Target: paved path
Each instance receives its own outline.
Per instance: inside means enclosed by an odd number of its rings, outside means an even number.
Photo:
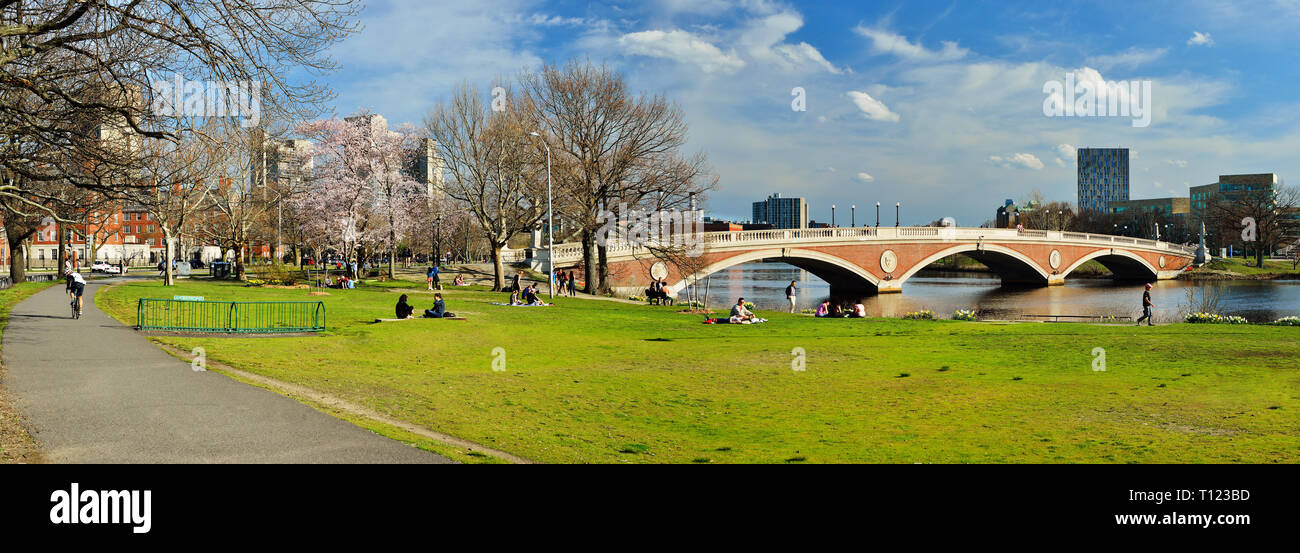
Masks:
[[[56,286],[35,295],[13,308],[0,348],[7,374],[3,385],[11,392],[35,439],[42,445],[46,458],[54,463],[449,463],[447,459],[367,431],[275,393],[210,372],[194,372],[187,363],[166,354],[135,332],[93,307],[93,293],[104,286],[104,280],[88,284],[82,319],[72,320],[64,286]]]

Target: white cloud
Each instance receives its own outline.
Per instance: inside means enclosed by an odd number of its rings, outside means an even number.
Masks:
[[[1197,46],[1209,46],[1215,44],[1209,32],[1203,33],[1197,31],[1193,31],[1193,35],[1187,42],[1188,45]]]
[[[841,74],[845,71],[834,66],[814,47],[806,42],[795,44],[784,44],[785,37],[803,26],[803,18],[798,13],[787,11],[767,16],[756,20],[741,33],[737,46],[752,59],[775,64],[787,69],[798,68],[810,64],[821,68],[832,74]]]
[[[1121,68],[1134,68],[1155,61],[1164,56],[1168,49],[1162,48],[1151,50],[1146,50],[1131,48],[1123,52],[1116,54],[1094,56],[1088,58],[1087,63],[1097,67],[1102,70]]]
[[[1073,160],[1077,158],[1077,150],[1073,145],[1067,144],[1060,144],[1055,147],[1056,154],[1064,159]]]
[[[533,25],[540,26],[576,26],[584,24],[585,20],[579,17],[575,17],[567,18],[559,16],[552,16],[548,17],[544,14],[536,13],[531,16],[527,21]]]
[[[1031,153],[1014,153],[1006,156],[991,155],[988,159],[994,164],[1006,168],[1024,168],[1034,170],[1041,170],[1044,166],[1043,162]]]
[[[1166,163],[1172,166],[1175,166],[1180,168],[1184,168],[1188,166],[1188,161],[1184,160],[1176,159],[1166,160]]]
[[[856,175],[857,179],[862,182],[871,182],[875,180],[873,176],[865,172],[861,172]]]
[[[725,53],[715,45],[686,31],[678,30],[667,31],[652,30],[626,34],[618,39],[618,44],[629,54],[662,58],[699,66],[705,72],[733,73],[744,66],[745,62],[733,51]]]
[[[898,122],[900,119],[899,115],[893,112],[881,102],[875,99],[865,92],[855,91],[849,91],[847,94],[853,102],[866,118],[876,120],[892,122]]]
[[[927,49],[920,44],[908,41],[906,37],[887,30],[860,25],[854,28],[854,32],[871,40],[872,44],[872,52],[878,54],[892,54],[905,59],[917,61],[952,61],[965,57],[970,51],[960,47],[954,42],[943,40],[941,49],[937,51]]]

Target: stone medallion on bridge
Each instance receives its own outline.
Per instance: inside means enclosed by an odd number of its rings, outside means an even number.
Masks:
[[[1166,266],[1167,261],[1164,256],[1160,256],[1158,260],[1159,267],[1163,270]]]
[[[898,263],[897,255],[891,250],[886,250],[881,254],[880,261],[880,265],[883,272],[888,273],[892,273],[897,269]]]
[[[650,273],[651,277],[657,280],[664,279],[668,274],[668,269],[665,263],[661,261],[658,261],[653,264],[650,269]]]
[[[1049,256],[1049,264],[1052,269],[1055,270],[1059,269],[1061,262],[1061,255],[1059,250],[1053,249]]]

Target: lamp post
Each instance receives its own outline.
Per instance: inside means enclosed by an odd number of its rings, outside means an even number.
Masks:
[[[542,139],[542,143],[545,148],[547,156],[547,182],[548,200],[547,219],[548,223],[547,232],[548,245],[547,250],[548,278],[548,289],[550,298],[554,297],[555,280],[554,275],[553,242],[552,193],[551,158],[551,151],[547,142]],[[534,131],[529,133],[530,136],[540,138],[541,136],[538,132]]]
[[[856,227],[856,221],[855,217],[856,205],[851,205],[851,227]]]
[[[434,225],[435,237],[433,258],[431,261],[434,266],[440,266],[440,256],[441,244],[440,231],[442,216],[440,215],[435,218]]]
[[[900,226],[900,220],[901,202],[896,202],[896,228]]]
[[[881,206],[880,202],[876,202],[876,218],[875,227],[878,229],[880,225],[880,206]]]
[[[836,225],[835,224],[835,213],[836,207],[833,203],[831,207],[832,215],[831,226],[833,229]]]
[[[1064,227],[1063,210],[1058,210],[1058,230],[1064,231]]]

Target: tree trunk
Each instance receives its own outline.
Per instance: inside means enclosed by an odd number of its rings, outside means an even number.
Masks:
[[[58,234],[58,251],[56,264],[58,264],[56,270],[61,277],[65,275],[63,271],[63,263],[67,256],[66,237],[62,223],[55,222],[55,227]]]
[[[607,260],[607,248],[603,246],[597,246],[598,260],[598,289],[601,294],[610,294],[612,290],[609,281],[609,276]]]
[[[170,233],[164,226],[163,230],[164,236],[164,282],[164,286],[174,286],[175,282],[172,267],[173,255],[171,245]]]
[[[595,267],[596,262],[595,255],[595,238],[592,232],[584,230],[582,234],[583,256],[584,292],[591,294],[597,294]]]
[[[245,245],[241,243],[237,243],[235,247],[235,275],[238,281],[246,281],[247,279],[245,267]]]
[[[493,291],[501,291],[505,289],[504,281],[504,269],[502,259],[502,253],[505,243],[492,243],[492,254],[494,270],[494,278]]]
[[[26,272],[26,262],[27,256],[22,244],[24,239],[20,238],[16,241],[14,240],[15,236],[10,235],[9,238],[9,248],[11,253],[10,268],[10,276],[14,285],[25,282]]]

